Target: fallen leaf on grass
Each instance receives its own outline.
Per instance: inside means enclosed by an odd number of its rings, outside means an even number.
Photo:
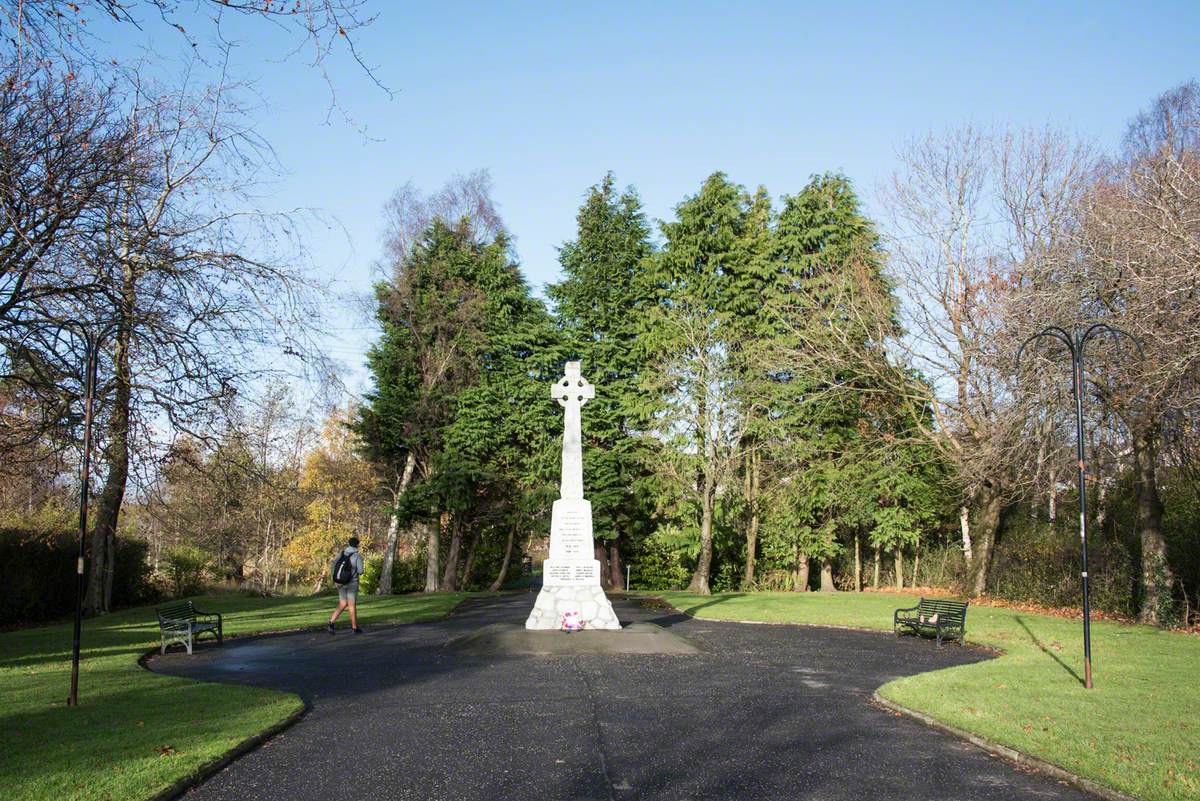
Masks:
[[[172,756],[177,754],[176,749],[170,745],[164,745],[157,748],[160,757]]]

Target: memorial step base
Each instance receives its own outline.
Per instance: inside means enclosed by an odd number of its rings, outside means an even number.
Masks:
[[[590,586],[544,586],[539,593],[533,609],[524,625],[527,630],[561,630],[564,614],[577,611],[584,624],[584,630],[621,630],[621,625],[603,589],[597,585]]]

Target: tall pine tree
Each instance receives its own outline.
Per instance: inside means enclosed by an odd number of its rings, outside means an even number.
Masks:
[[[577,237],[562,246],[559,257],[564,279],[548,288],[570,357],[583,361],[583,371],[597,386],[597,392],[582,420],[588,496],[593,505],[594,527],[598,541],[597,554],[608,567],[603,576],[606,586],[621,586],[623,581],[620,552],[622,544],[640,536],[648,516],[643,513],[636,488],[645,471],[644,441],[634,437],[634,412],[639,400],[639,382],[645,369],[644,355],[631,345],[638,334],[638,316],[644,313],[649,299],[640,276],[643,263],[653,252],[649,228],[639,198],[632,188],[619,193],[612,172],[590,191],[577,216]]]

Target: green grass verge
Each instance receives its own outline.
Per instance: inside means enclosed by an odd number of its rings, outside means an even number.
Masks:
[[[968,613],[968,641],[1003,649],[1004,655],[994,660],[930,672],[889,682],[880,689],[881,696],[948,724],[1048,761],[1076,774],[1140,798],[1167,801],[1200,798],[1200,637],[1105,621],[1092,623],[1094,690],[1082,687],[1082,622],[1009,609],[972,606]],[[894,608],[915,605],[916,596],[888,593],[736,593],[702,596],[679,592],[658,593],[682,612],[706,619],[818,624],[890,630]]]
[[[210,684],[152,674],[137,665],[137,658],[158,644],[158,628],[152,607],[142,607],[83,622],[79,707],[68,709],[72,628],[70,624],[0,633],[0,798],[33,801],[66,799],[138,801],[155,795],[246,740],[288,717],[303,705],[298,696],[243,686]],[[327,619],[337,597],[261,598],[226,595],[195,599],[199,608],[223,613],[225,636],[321,626]],[[362,625],[409,622],[441,618],[466,596],[461,593],[363,598],[357,610]]]

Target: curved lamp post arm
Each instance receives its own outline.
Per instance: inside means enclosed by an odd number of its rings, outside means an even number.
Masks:
[[[1132,341],[1138,352],[1140,358],[1144,360],[1145,356],[1144,348],[1138,338],[1132,334],[1118,327],[1106,323],[1100,322],[1090,326],[1079,339],[1079,346],[1082,354],[1083,346],[1095,336],[1100,333],[1107,332],[1112,334],[1126,337]]]
[[[1075,351],[1075,345],[1070,335],[1063,328],[1056,326],[1050,326],[1045,329],[1030,336],[1022,343],[1018,350],[1015,361],[1017,370],[1019,371],[1022,354],[1027,346],[1039,338],[1046,337],[1060,341],[1066,346],[1074,357]]]

